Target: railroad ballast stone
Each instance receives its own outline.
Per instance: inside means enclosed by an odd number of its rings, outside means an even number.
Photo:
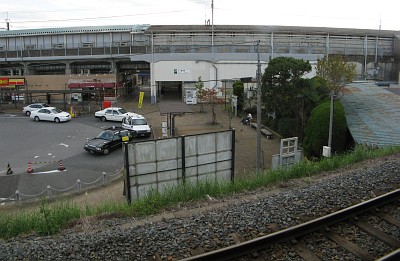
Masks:
[[[398,188],[400,181],[400,160],[395,160],[387,160],[382,163],[370,168],[364,168],[352,171],[346,174],[336,174],[300,187],[289,189],[274,193],[262,198],[254,197],[250,200],[236,200],[241,197],[235,194],[231,203],[224,204],[224,206],[185,217],[166,219],[161,219],[157,222],[147,222],[139,226],[128,226],[129,222],[135,223],[136,219],[112,219],[101,221],[98,225],[108,229],[96,229],[96,224],[92,224],[93,230],[82,232],[67,230],[57,235],[43,237],[32,235],[0,241],[0,260],[144,260],[157,254],[163,259],[172,257],[176,260],[190,256],[190,250],[201,248],[208,251],[235,244],[229,234],[235,233],[239,234],[247,240],[274,232],[271,228],[271,224],[276,224],[281,228],[285,228],[301,223],[301,217],[315,218],[352,205],[353,199],[367,200],[374,196],[376,191],[383,193]],[[338,249],[326,244],[333,244],[325,240],[320,240],[322,257],[334,257],[338,255]],[[288,252],[286,258],[290,260],[295,260],[299,257],[292,252]],[[355,256],[347,256],[351,259]],[[398,231],[393,233],[399,235]]]

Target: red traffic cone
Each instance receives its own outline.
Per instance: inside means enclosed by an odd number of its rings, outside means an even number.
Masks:
[[[28,162],[28,166],[27,173],[33,173],[33,168],[32,170],[31,164],[32,163]]]
[[[60,171],[64,171],[66,169],[63,164],[62,160],[59,160],[59,165],[58,170]]]

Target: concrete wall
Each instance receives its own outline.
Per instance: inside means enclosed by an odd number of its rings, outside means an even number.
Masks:
[[[161,192],[168,188],[175,187],[186,182],[194,183],[204,181],[216,182],[214,181],[228,182],[232,179],[234,152],[234,130],[225,131],[173,138],[134,143],[128,144],[128,161],[129,167],[127,173],[130,197],[132,200],[143,197],[151,190],[155,190]]]
[[[254,63],[248,62],[226,61],[221,61],[213,63],[206,61],[160,61],[155,63],[154,64],[154,71],[153,73],[155,82],[160,81],[168,81],[197,82],[200,76],[204,82],[205,88],[214,87],[216,84],[219,88],[222,86],[221,79],[229,79],[245,77],[254,77],[257,66],[256,60]]]

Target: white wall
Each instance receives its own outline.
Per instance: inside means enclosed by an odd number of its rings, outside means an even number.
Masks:
[[[162,61],[154,63],[154,81],[197,81],[200,75],[206,88],[214,87],[217,79],[217,88],[222,86],[221,80],[230,79],[238,79],[242,77],[255,77],[257,68],[256,62],[252,63],[229,61],[230,62],[221,61],[213,63],[206,61]],[[174,73],[176,69],[178,73]]]

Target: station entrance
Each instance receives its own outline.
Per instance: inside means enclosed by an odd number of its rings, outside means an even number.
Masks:
[[[161,82],[157,82],[157,95],[160,101],[183,101],[182,85],[182,81],[163,81]]]

